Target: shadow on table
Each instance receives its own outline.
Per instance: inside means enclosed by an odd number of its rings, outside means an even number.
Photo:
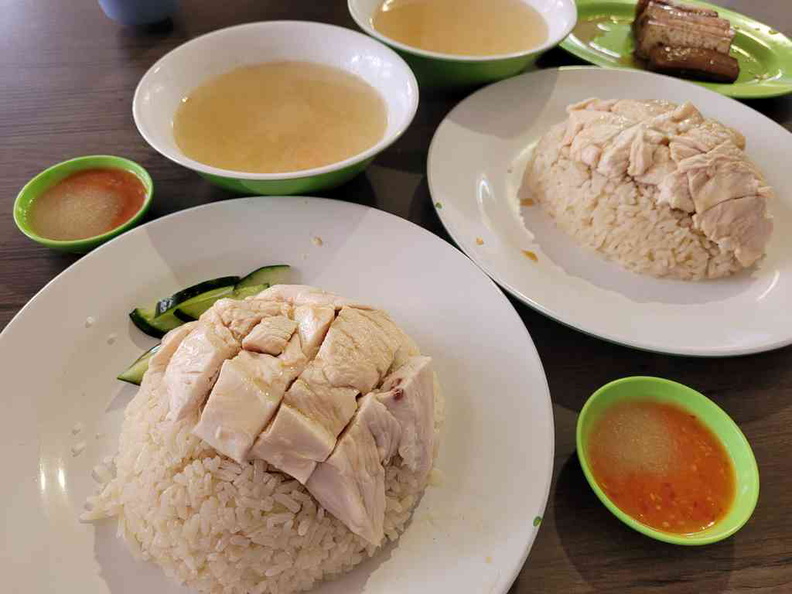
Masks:
[[[514,299],[510,298],[533,338],[547,373],[553,402],[572,411],[579,411],[592,393],[606,383],[625,376],[644,375],[663,377],[685,384],[699,391],[719,404],[740,425],[771,416],[790,406],[790,392],[792,388],[787,377],[791,347],[744,357],[711,358],[681,357],[641,351],[611,343],[585,334],[556,322]]]
[[[323,197],[360,204],[365,206],[376,207],[377,198],[372,185],[365,172],[354,177],[353,179],[339,187],[324,191],[315,192],[312,194]]]
[[[655,541],[632,530],[620,522],[600,503],[586,481],[576,455],[574,453],[564,464],[557,479],[551,508],[556,531],[566,556],[586,583],[598,590],[617,588],[621,591],[652,591],[673,584],[678,586],[692,580],[690,592],[694,592],[706,581],[708,593],[722,592],[727,589],[733,564],[734,548],[732,539],[704,547],[688,547],[676,546]]]

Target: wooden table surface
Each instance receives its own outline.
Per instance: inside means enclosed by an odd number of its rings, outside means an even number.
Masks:
[[[789,348],[745,358],[717,359],[680,358],[640,352],[607,343],[566,328],[515,302],[538,348],[548,376],[554,404],[556,438],[554,481],[542,529],[511,594],[534,592],[645,592],[694,593],[731,592],[792,592],[792,404],[792,352]],[[133,158],[149,170],[158,188],[150,218],[196,205],[233,197],[156,154],[138,135],[131,117],[132,94],[139,78],[162,55],[192,37],[230,25],[258,20],[297,19],[329,22],[355,28],[343,0],[233,0],[182,0],[181,11],[170,26],[149,30],[124,29],[104,17],[95,0],[0,0],[0,329],[46,283],[78,258],[56,254],[27,240],[14,228],[11,205],[20,187],[38,171],[60,160],[86,154],[109,153]],[[761,498],[753,518],[734,538],[699,549],[659,544],[624,527],[599,504],[584,479],[575,457],[574,430],[578,412],[590,392],[611,379],[634,374],[656,375],[681,381],[713,397],[739,424],[753,446],[762,476]],[[363,203],[403,216],[447,238],[431,206],[425,167],[428,146],[437,124],[463,95],[424,94],[412,128],[362,175],[328,196]],[[792,36],[792,0],[721,0],[720,4],[742,11]],[[752,106],[792,130],[792,97],[749,102]],[[559,49],[544,57],[543,66],[579,63]]]

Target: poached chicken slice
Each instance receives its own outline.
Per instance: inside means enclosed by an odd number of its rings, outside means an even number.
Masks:
[[[420,478],[424,478],[430,470],[433,462],[435,437],[434,422],[434,375],[431,364],[431,357],[417,356],[410,359],[401,367],[385,379],[377,398],[397,420],[402,428],[398,446],[398,452],[407,467],[419,473]]]
[[[291,312],[291,308],[288,304],[271,301],[264,301],[257,296],[242,300],[237,300],[226,298],[218,300],[201,318],[208,315],[217,317],[232,333],[236,340],[242,341],[263,319],[276,316],[288,317]]]
[[[224,361],[236,355],[240,349],[240,344],[217,316],[204,314],[198,324],[181,342],[172,357],[165,371],[163,385],[169,400],[169,410],[167,418],[173,421],[179,421],[198,411],[208,395]]]
[[[334,450],[325,462],[319,463],[306,483],[306,487],[322,506],[340,520],[351,530],[375,546],[381,544],[384,534],[385,498],[385,471],[383,465],[395,452],[402,432],[399,423],[377,399],[374,393],[369,393],[361,399],[359,408],[353,419],[340,437]]]
[[[225,361],[198,423],[191,431],[220,452],[241,463],[245,461],[254,441],[275,413],[287,388],[303,369],[307,361],[300,346],[299,336],[294,335],[282,355],[278,358],[268,354],[253,353],[243,350],[235,358]]]
[[[277,356],[283,352],[297,327],[297,322],[283,315],[279,315],[262,319],[242,341],[242,346],[245,350]]]
[[[164,336],[158,349],[150,358],[147,372],[144,376],[142,384],[151,383],[156,378],[158,383],[161,379],[168,365],[176,351],[184,339],[190,334],[197,324],[197,322],[189,322],[170,331]]]
[[[301,305],[294,308],[294,319],[297,324],[297,330],[299,334],[303,351],[307,358],[311,360],[317,355],[319,348],[325,337],[329,328],[335,317],[335,308],[331,306],[309,305]]]
[[[294,306],[305,305],[330,306],[337,310],[347,306],[362,309],[370,309],[370,307],[318,288],[306,285],[275,285],[258,294],[255,299],[285,302]]]
[[[361,393],[365,394],[379,384],[392,365],[397,352],[404,348],[403,334],[383,312],[344,307],[331,325],[315,359],[310,363],[284,396],[283,404],[272,422],[258,439],[251,452],[253,456],[263,459],[304,483],[313,469],[312,464],[326,460],[335,446],[337,437],[350,421],[357,407],[356,396]]]

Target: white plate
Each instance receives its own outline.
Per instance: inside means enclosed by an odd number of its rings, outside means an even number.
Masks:
[[[789,173],[792,136],[785,129],[745,105],[691,83],[646,72],[583,67],[533,72],[495,84],[473,94],[452,110],[439,127],[431,145],[428,164],[429,186],[441,220],[458,245],[498,283],[525,303],[569,326],[614,342],[652,351],[699,356],[726,356],[770,350],[792,343],[792,214],[792,184]],[[523,207],[526,224],[520,221],[517,195],[530,145],[555,124],[565,119],[565,106],[592,96],[603,98],[662,99],[678,102],[692,101],[708,116],[740,130],[747,138],[747,153],[761,168],[779,196],[769,207],[776,223],[765,261],[756,269],[726,279],[698,282],[662,280],[634,274],[582,247],[556,227],[540,207]],[[530,261],[520,250],[536,252],[539,262]]]
[[[113,377],[153,342],[130,325],[125,314],[132,309],[202,279],[246,272],[266,263],[290,263],[296,268],[295,281],[310,283],[386,308],[434,359],[447,401],[447,417],[438,465],[444,476],[440,485],[428,489],[401,540],[345,577],[317,588],[315,593],[504,593],[515,578],[537,533],[533,518],[543,515],[552,473],[553,419],[547,384],[538,355],[520,318],[497,287],[455,248],[409,222],[367,207],[335,201],[292,197],[240,199],[197,208],[157,220],[122,236],[77,262],[36,295],[0,335],[4,398],[0,426],[4,455],[4,477],[0,484],[0,506],[5,514],[0,572],[5,592],[179,592],[153,564],[135,561],[109,522],[99,528],[76,521],[84,500],[94,489],[92,466],[114,451],[124,407],[136,390]],[[83,440],[88,446],[75,458],[69,449]],[[71,433],[76,422],[86,427],[78,436]]]

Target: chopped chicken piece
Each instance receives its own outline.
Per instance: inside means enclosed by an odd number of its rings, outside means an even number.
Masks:
[[[329,328],[335,317],[335,308],[330,306],[302,305],[294,308],[294,319],[297,323],[303,351],[308,359],[312,360],[318,352],[319,348],[325,337]]]
[[[731,142],[725,142],[707,153],[688,158],[678,164],[678,171],[687,175],[691,197],[695,205],[696,212],[702,213],[722,202],[736,198],[756,195],[761,187],[765,186],[762,176],[754,165],[745,159],[744,153]]]
[[[233,334],[236,340],[240,341],[244,338],[265,318],[277,316],[290,316],[291,308],[287,304],[271,301],[264,301],[255,297],[243,300],[225,299],[218,300],[211,309],[202,315],[219,319]]]
[[[394,453],[401,434],[401,428],[398,422],[377,399],[373,392],[361,398],[360,406],[355,416],[339,439],[335,449],[326,461],[318,464],[306,483],[306,487],[322,506],[340,520],[351,530],[375,546],[380,544],[384,536],[385,496],[385,472],[382,462],[389,460]]]
[[[331,325],[315,359],[309,364],[285,395],[281,409],[254,446],[252,453],[302,481],[290,468],[283,467],[286,453],[290,460],[324,461],[331,452],[338,436],[352,417],[356,409],[356,395],[370,391],[379,384],[392,365],[397,351],[407,348],[403,334],[383,312],[344,307]]]
[[[246,350],[278,356],[285,348],[297,328],[297,322],[281,315],[265,318],[242,340],[242,347]]]
[[[163,384],[169,399],[169,419],[175,421],[183,419],[197,411],[206,399],[220,370],[222,363],[227,359],[234,356],[240,350],[240,346],[231,333],[222,323],[210,316],[202,317],[201,321],[180,344],[171,358],[164,375]]]
[[[694,225],[725,249],[734,249],[737,260],[744,266],[750,266],[762,257],[773,228],[772,220],[766,216],[766,199],[762,196],[750,196],[730,200],[720,203],[701,214],[697,214],[693,216]]]
[[[287,388],[303,369],[307,361],[300,347],[299,336],[294,335],[283,355],[277,358],[271,355],[241,351],[235,358],[225,361],[198,423],[191,431],[220,452],[241,463],[245,461],[250,450],[259,434],[275,413]]]
[[[369,307],[315,287],[304,285],[274,285],[258,295],[256,299],[276,301],[283,301],[295,306],[304,305],[330,306],[338,310],[346,306],[364,309],[368,309]]]
[[[618,99],[613,101],[611,112],[631,122],[645,120],[673,112],[678,106],[671,102],[663,100],[642,100]]]
[[[316,459],[325,459],[335,444],[335,437],[320,424],[313,421],[288,404],[283,403],[271,423],[259,437],[250,451],[250,457],[264,460],[304,484],[316,467]]]
[[[392,365],[396,353],[402,345],[402,333],[384,312],[373,310],[369,311],[346,307],[341,310],[330,328],[324,341],[321,346],[316,359],[321,364],[330,384],[334,386],[353,387],[364,394],[376,387]]]
[[[149,360],[148,370],[143,379],[144,383],[147,379],[152,379],[155,375],[160,376],[164,373],[169,363],[182,341],[190,334],[197,324],[197,322],[190,322],[176,328],[168,332],[163,338],[159,347]]]
[[[400,344],[394,355],[393,362],[387,373],[390,373],[400,368],[411,358],[420,355],[420,350],[414,340],[399,328],[397,327],[399,340]]]
[[[337,436],[347,424],[355,412],[358,389],[332,386],[315,360],[305,370],[286,393],[284,402],[273,420],[256,442],[250,455],[264,460],[303,482],[308,478],[316,462],[325,460],[335,445]]]
[[[425,477],[431,468],[433,459],[435,434],[434,427],[434,376],[431,365],[431,357],[418,356],[412,358],[403,366],[385,379],[377,398],[398,421],[402,429],[398,448],[398,452],[407,466],[418,473],[421,478]]]

